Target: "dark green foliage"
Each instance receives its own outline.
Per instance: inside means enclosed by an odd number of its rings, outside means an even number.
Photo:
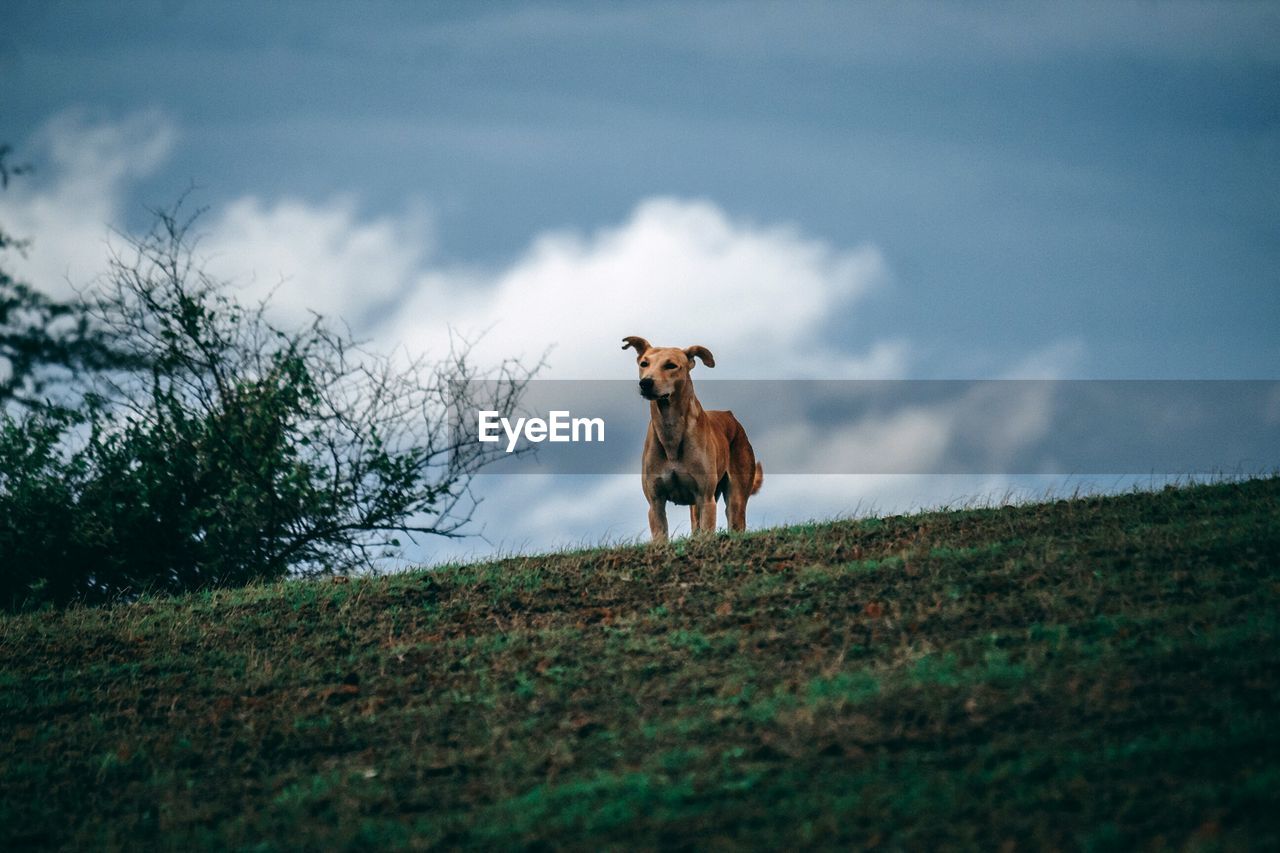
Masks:
[[[65,567],[84,566],[85,554],[74,536],[80,524],[75,499],[85,474],[85,462],[81,457],[66,462],[58,450],[65,431],[74,419],[68,412],[57,410],[32,414],[21,421],[6,417],[0,420],[0,560],[0,606],[13,607],[50,600],[66,600],[82,577],[83,570],[70,571]]]
[[[32,409],[75,402],[75,392],[86,373],[112,369],[126,369],[137,366],[124,345],[113,341],[94,326],[86,307],[74,302],[56,302],[0,270],[0,385],[0,408],[11,405]],[[57,387],[60,395],[71,400],[51,401],[46,396],[51,386]]]
[[[0,619],[0,847],[175,849],[617,848],[890,849],[1275,849],[1280,842],[1280,749],[1280,478],[1109,497],[801,526],[650,547],[598,549],[343,582],[298,581]]]
[[[318,318],[301,329],[282,329],[268,321],[265,305],[246,309],[194,265],[185,223],[173,213],[159,213],[156,229],[114,260],[109,274],[94,294],[92,321],[114,340],[128,341],[129,355],[146,368],[101,373],[91,394],[77,411],[48,408],[0,419],[0,607],[19,608],[79,600],[90,602],[147,591],[175,592],[280,578],[290,573],[326,573],[370,566],[400,545],[399,536],[455,534],[470,516],[468,478],[495,453],[446,428],[450,406],[511,411],[529,374],[513,364],[504,365],[496,382],[482,383],[462,351],[437,364],[396,364],[363,350]]]
[[[294,365],[277,380],[242,387],[214,413],[188,412],[169,389],[154,388],[150,409],[117,428],[99,414],[79,415],[58,411],[34,413],[21,420],[7,419],[0,425],[0,549],[6,564],[0,581],[3,599],[11,608],[78,599],[90,601],[141,589],[180,591],[282,576],[291,566],[286,554],[287,526],[333,515],[313,482],[321,475],[298,459],[289,434],[309,378]],[[63,453],[69,431],[85,429],[90,435],[77,452]]]

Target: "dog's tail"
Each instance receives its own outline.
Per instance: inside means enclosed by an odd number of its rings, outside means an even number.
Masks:
[[[764,479],[762,462],[756,462],[755,471],[750,495],[755,495],[760,491]]]

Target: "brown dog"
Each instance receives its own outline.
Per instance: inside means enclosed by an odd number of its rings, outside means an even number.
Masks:
[[[715,367],[712,353],[700,345],[686,348],[654,348],[643,338],[631,336],[624,338],[623,350],[632,347],[637,351],[640,394],[650,401],[651,419],[646,438],[642,464],[642,486],[649,505],[649,525],[654,542],[667,541],[666,502],[690,506],[691,530],[696,533],[716,530],[716,500],[724,495],[731,530],[744,530],[747,499],[759,491],[763,481],[763,466],[755,460],[754,452],[745,431],[731,411],[704,411],[695,394],[690,373],[699,357],[707,367]]]

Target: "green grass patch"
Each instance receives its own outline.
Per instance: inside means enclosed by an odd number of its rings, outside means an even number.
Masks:
[[[88,849],[728,848],[1045,849],[1269,849],[1280,846],[1278,726],[1280,697],[1280,479],[1267,479],[1029,505],[811,524],[648,547],[598,548],[338,582],[290,582],[0,618],[0,848]]]

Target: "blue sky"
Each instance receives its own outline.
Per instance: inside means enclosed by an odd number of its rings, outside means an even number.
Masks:
[[[444,323],[492,327],[488,344],[529,353],[546,340],[556,375],[618,376],[613,339],[635,333],[663,343],[706,343],[733,376],[1276,378],[1280,353],[1280,5],[1269,3],[904,3],[348,4],[115,2],[8,2],[0,42],[0,136],[38,167],[38,176],[0,200],[7,226],[38,241],[26,273],[38,285],[92,272],[96,230],[145,224],[145,205],[165,204],[194,182],[222,272],[245,282],[293,281],[285,303],[316,302],[386,341],[430,348]],[[697,325],[666,318],[663,305],[692,297]]]

